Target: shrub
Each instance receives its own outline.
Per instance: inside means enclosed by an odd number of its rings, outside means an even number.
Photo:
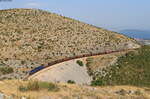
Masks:
[[[27,87],[26,87],[22,85],[19,86],[19,91],[24,92],[28,90]]]
[[[83,66],[83,62],[81,60],[77,60],[76,62],[79,66]]]
[[[23,66],[25,63],[25,61],[22,60],[21,63]]]
[[[39,86],[42,88],[48,88],[49,87],[49,83],[47,82],[39,82]]]
[[[91,86],[102,86],[103,84],[102,80],[98,79],[99,80],[95,80],[91,82]]]
[[[94,62],[93,63],[93,59],[94,58],[90,57],[86,59],[86,65],[88,72],[89,76],[92,76],[93,74],[92,66]]]
[[[48,91],[58,91],[59,89],[57,85],[52,83],[44,82],[40,82],[39,84],[40,88],[44,89],[48,89]]]
[[[56,84],[50,83],[49,82],[48,91],[55,91],[55,92],[59,90],[58,86]]]
[[[49,91],[58,91],[59,89],[57,85],[52,83],[44,82],[33,81],[29,81],[26,85],[20,85],[18,89],[22,92],[29,91],[37,91],[43,89],[47,89]]]
[[[37,81],[29,81],[29,83],[27,85],[27,89],[31,91],[35,91],[39,90],[40,86],[39,87],[39,82]]]
[[[71,80],[68,80],[67,83],[71,84],[75,84],[75,81]]]
[[[9,74],[14,72],[13,68],[11,67],[1,67],[0,69],[0,73],[5,74]]]
[[[135,93],[135,95],[142,95],[142,92],[140,90],[136,90]]]
[[[116,92],[116,93],[123,96],[127,94],[127,91],[123,89],[120,90]]]

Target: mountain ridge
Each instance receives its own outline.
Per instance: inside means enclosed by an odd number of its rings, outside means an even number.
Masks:
[[[150,40],[150,30],[145,30],[131,29],[123,29],[125,30],[120,30],[119,32],[124,34],[133,38],[142,39]]]

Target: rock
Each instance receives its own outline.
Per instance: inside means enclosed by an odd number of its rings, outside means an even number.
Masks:
[[[125,90],[123,89],[120,90],[114,93],[124,96],[129,93]]]
[[[0,99],[4,99],[4,94],[0,93]]]
[[[10,96],[6,95],[2,93],[0,93],[0,99],[14,99]]]
[[[21,99],[28,99],[25,97],[21,97]]]

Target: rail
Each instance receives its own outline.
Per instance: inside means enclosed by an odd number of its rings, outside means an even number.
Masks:
[[[44,66],[40,66],[34,69],[29,72],[29,76],[30,76],[44,69],[53,65],[61,63],[67,61],[75,59],[87,57],[94,56],[102,55],[109,54],[113,53],[126,51],[138,49],[139,48],[134,48],[136,49],[126,49],[114,51],[108,51],[99,53],[95,53],[91,54],[93,53],[90,54],[86,54],[72,57],[68,57],[63,59],[58,59],[60,60],[53,61]],[[41,69],[41,67],[42,67],[42,68]],[[38,68],[39,68],[39,69],[38,70]]]

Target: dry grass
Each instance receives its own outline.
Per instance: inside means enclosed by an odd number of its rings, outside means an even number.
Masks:
[[[149,91],[148,88],[141,88],[129,86],[115,86],[99,87],[81,86],[76,85],[72,84],[57,84],[60,89],[59,91],[55,92],[50,92],[46,90],[42,89],[43,90],[33,91],[21,92],[18,90],[18,86],[22,84],[26,84],[29,82],[27,81],[22,81],[8,80],[10,81],[6,81],[0,82],[0,92],[2,92],[8,95],[13,96],[16,98],[24,96],[26,97],[30,97],[30,99],[43,99],[44,97],[48,97],[54,99],[60,99],[58,98],[65,99],[74,99],[78,98],[85,99],[102,99],[106,98],[115,99],[149,99],[150,97]]]

